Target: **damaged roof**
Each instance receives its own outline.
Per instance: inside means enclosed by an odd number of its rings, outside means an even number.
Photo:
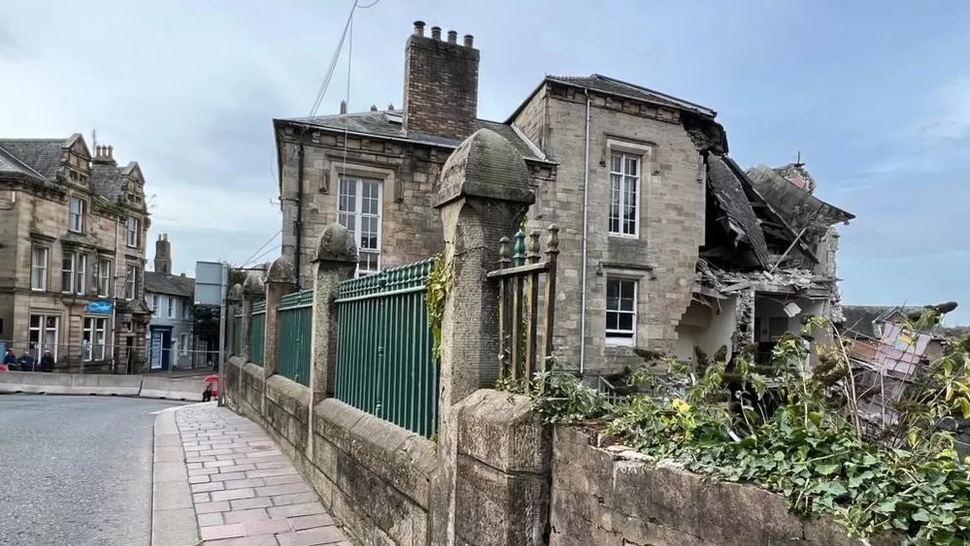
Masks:
[[[925,307],[917,306],[865,306],[843,305],[842,310],[845,319],[840,328],[843,332],[849,332],[858,336],[876,339],[880,338],[875,329],[875,324],[885,321],[895,314],[909,315],[922,312]]]
[[[747,176],[761,196],[776,210],[783,215],[788,223],[796,232],[806,229],[819,230],[854,219],[854,215],[844,210],[824,202],[787,179],[774,169],[763,165],[747,170]]]
[[[711,154],[707,160],[708,182],[712,193],[727,217],[731,228],[742,239],[748,242],[758,261],[765,268],[771,268],[770,255],[760,221],[742,184],[744,173],[732,159]]]
[[[273,124],[300,124],[327,130],[352,133],[359,135],[397,140],[417,144],[456,149],[462,140],[428,134],[404,131],[402,123],[403,110],[388,110],[309,117],[275,119]],[[548,162],[543,154],[510,126],[499,122],[477,119],[479,128],[487,128],[505,137],[526,160]]]

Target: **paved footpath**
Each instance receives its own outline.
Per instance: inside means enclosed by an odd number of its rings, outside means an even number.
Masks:
[[[187,477],[191,500],[184,503],[193,507],[203,546],[313,546],[317,545],[352,546],[324,508],[315,493],[272,440],[259,426],[227,409],[210,403],[188,406],[174,412],[184,458],[183,480]],[[177,488],[185,486],[162,482],[162,487]],[[156,466],[159,459],[156,445]],[[164,519],[155,523],[164,525]],[[179,449],[172,446],[163,449]]]

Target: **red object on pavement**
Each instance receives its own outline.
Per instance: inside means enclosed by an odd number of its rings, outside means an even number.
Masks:
[[[213,397],[217,397],[219,392],[219,378],[218,374],[212,374],[204,378],[205,383],[207,383],[207,386],[211,391]]]
[[[0,364],[0,372],[8,372],[9,370],[8,366],[5,364]]]

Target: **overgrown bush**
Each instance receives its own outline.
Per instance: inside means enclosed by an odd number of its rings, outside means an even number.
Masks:
[[[864,397],[856,389],[848,345],[837,337],[832,346],[819,348],[820,365],[808,367],[808,338],[825,322],[816,318],[807,324],[801,336],[787,335],[775,347],[771,367],[757,369],[743,357],[730,365],[714,360],[693,368],[671,361],[666,375],[637,369],[627,379],[633,393],[617,404],[596,389],[583,385],[576,376],[558,369],[537,374],[531,381],[503,382],[498,387],[531,396],[537,412],[551,425],[598,424],[604,435],[654,458],[674,460],[690,470],[728,481],[753,483],[784,496],[794,514],[831,517],[860,539],[888,532],[899,533],[909,545],[970,545],[970,481],[966,464],[957,459],[952,428],[943,425],[957,415],[970,416],[970,378],[968,344],[952,346],[942,358],[924,367],[901,404],[891,434],[875,439],[868,436],[859,409]]]

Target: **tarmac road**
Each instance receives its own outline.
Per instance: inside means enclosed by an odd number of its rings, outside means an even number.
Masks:
[[[150,543],[152,464],[154,412],[185,403],[128,398],[26,395],[0,395],[0,546],[146,546]]]

